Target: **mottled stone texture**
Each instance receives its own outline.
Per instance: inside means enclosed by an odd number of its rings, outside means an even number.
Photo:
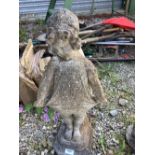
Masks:
[[[71,141],[66,140],[63,135],[64,135],[63,133],[65,132],[66,126],[65,124],[62,124],[60,128],[54,144],[55,152],[59,155],[64,155],[66,149],[67,149],[71,150],[70,149],[74,151],[74,155],[93,155],[91,151],[92,139],[93,138],[92,135],[92,128],[90,123],[87,117],[85,117],[85,119],[80,128],[80,131],[82,136],[81,136],[82,138],[80,142],[76,142],[71,140]]]
[[[53,13],[53,15],[49,18],[48,23],[49,28],[47,34],[48,52],[53,54],[54,56],[47,66],[44,76],[40,85],[37,97],[37,101],[35,102],[35,106],[40,107],[44,106],[45,104],[59,112],[60,112],[64,120],[65,126],[63,125],[61,126],[56,143],[57,143],[56,148],[61,147],[63,148],[57,150],[63,150],[64,146],[76,148],[83,150],[86,150],[91,147],[87,147],[90,142],[91,132],[91,126],[87,118],[86,114],[88,110],[94,106],[99,103],[103,103],[106,101],[97,73],[95,66],[88,59],[84,57],[81,47],[81,43],[78,36],[79,28],[78,18],[70,11],[65,9],[61,9]]]

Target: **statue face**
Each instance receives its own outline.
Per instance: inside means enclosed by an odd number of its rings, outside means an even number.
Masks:
[[[68,54],[71,48],[69,40],[70,36],[70,33],[67,31],[63,30],[59,30],[57,31],[53,31],[47,34],[47,40],[48,48],[48,52],[51,54],[56,55],[60,57],[65,58],[67,54]]]
[[[47,32],[47,36],[48,52],[53,55],[56,55],[62,58],[68,58],[72,49],[78,49],[81,47],[81,43],[79,37],[78,38],[79,28],[79,24],[77,16],[75,15],[70,11],[66,9],[61,9],[53,12],[53,13],[49,18],[47,22],[47,28],[48,26]]]

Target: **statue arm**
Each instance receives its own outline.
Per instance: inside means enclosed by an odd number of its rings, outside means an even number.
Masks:
[[[93,98],[96,102],[102,104],[107,102],[106,97],[105,97],[101,83],[98,77],[97,71],[94,65],[88,60],[87,59],[86,67],[88,79],[88,82],[90,86],[92,89],[94,97]]]
[[[37,99],[35,103],[34,104],[35,107],[42,107],[46,104],[48,95],[49,95],[49,92],[52,93],[53,83],[54,72],[55,70],[56,65],[56,61],[52,59],[48,64],[48,65],[44,73],[41,83],[40,83],[37,95]]]

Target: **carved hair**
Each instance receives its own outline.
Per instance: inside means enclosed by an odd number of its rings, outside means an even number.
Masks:
[[[74,49],[80,49],[81,47],[81,41],[78,35],[79,33],[79,22],[77,16],[70,11],[66,9],[61,9],[54,11],[52,15],[48,18],[47,23],[47,40],[49,36],[50,37],[52,42],[52,37],[54,42],[55,39],[55,41],[60,38],[63,39],[68,39],[70,44],[73,50]]]
[[[48,19],[47,22],[47,26],[50,27],[54,27],[56,29],[60,29],[61,27],[65,27],[65,25],[67,29],[70,27],[76,29],[74,30],[79,31],[79,22],[77,16],[70,11],[66,9],[62,9],[64,8],[57,10],[56,9]]]

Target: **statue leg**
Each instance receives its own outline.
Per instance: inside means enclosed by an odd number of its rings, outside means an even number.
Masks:
[[[74,120],[74,130],[73,137],[73,141],[75,141],[79,142],[81,139],[81,137],[80,128],[84,120],[85,116],[86,115],[74,115],[75,119]]]
[[[73,120],[72,116],[67,116],[63,117],[64,119],[64,121],[66,125],[66,130],[64,136],[65,139],[69,141],[71,140],[73,131]]]

